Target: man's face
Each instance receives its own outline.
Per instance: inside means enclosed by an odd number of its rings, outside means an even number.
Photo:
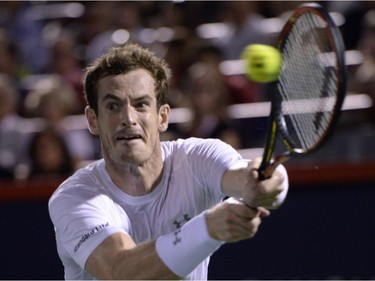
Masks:
[[[89,124],[91,133],[99,135],[102,143],[104,158],[109,161],[115,164],[129,164],[142,165],[155,156],[160,154],[160,143],[159,138],[160,132],[166,130],[168,122],[169,106],[164,104],[158,111],[153,77],[146,71],[138,68],[125,74],[109,76],[99,81],[98,88],[98,115],[90,108],[86,109],[86,114]]]

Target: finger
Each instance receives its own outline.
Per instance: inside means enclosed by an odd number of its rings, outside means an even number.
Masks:
[[[255,217],[257,218],[254,218],[250,221],[247,224],[244,229],[245,232],[248,238],[252,238],[257,232],[262,221],[260,217]]]
[[[242,202],[236,200],[235,203],[227,206],[227,211],[225,217],[225,222],[222,226],[224,232],[222,232],[223,237],[225,237],[225,241],[232,242],[244,239],[252,238],[257,232],[258,228],[262,221],[262,217],[266,216],[270,213],[266,209],[258,208],[260,209],[251,208]]]
[[[271,180],[275,182],[275,184],[281,185],[284,181],[285,179],[284,175],[280,172],[279,171],[275,171],[272,176],[269,180]]]
[[[248,166],[250,170],[250,177],[253,179],[258,179],[259,173],[258,175],[258,170],[261,164],[261,158],[257,158],[250,162],[249,161],[249,166]]]
[[[257,217],[249,219],[244,219],[241,217],[236,218],[238,219],[233,220],[230,226],[230,231],[233,235],[235,237],[243,239],[244,238],[250,238],[254,236],[258,230],[259,226],[260,225],[262,221],[261,217]]]
[[[283,184],[284,178],[281,174],[277,173],[270,178],[259,182],[256,187],[257,189],[261,194],[268,195],[271,197],[277,195],[283,191]]]
[[[258,168],[252,168],[250,171],[250,178],[257,180],[259,180],[259,175]]]
[[[274,207],[275,203],[276,201],[277,203],[278,196],[275,196],[275,197],[264,199],[260,199],[254,202],[253,204],[259,208],[262,207],[266,208],[270,208]]]
[[[255,207],[249,206],[245,204],[246,206],[252,210],[254,215],[253,214],[252,218],[259,217],[263,218],[268,216],[272,213],[269,210],[263,207]]]
[[[258,170],[261,164],[262,160],[262,158],[260,157],[256,157],[252,162],[253,166],[252,164],[252,167],[257,170],[257,168]]]
[[[238,208],[237,211],[238,212],[237,215],[242,216],[248,218],[250,217],[251,218],[255,217],[259,215],[259,211],[257,207],[254,207],[249,205],[242,199],[237,199],[233,197],[229,197],[225,202],[228,204],[234,205],[237,206],[242,206],[247,208],[250,209],[251,213],[246,210],[247,209]],[[234,211],[236,211],[235,209]]]
[[[272,213],[267,209],[262,207],[258,207],[258,216],[262,218],[267,217]]]
[[[249,206],[245,203],[243,201],[239,201],[239,202],[230,206],[232,212],[237,216],[246,220],[252,219],[258,216],[259,216],[259,212],[258,208],[250,206]]]

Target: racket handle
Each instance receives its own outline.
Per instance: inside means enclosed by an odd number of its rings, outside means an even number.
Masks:
[[[290,159],[290,155],[288,154],[282,154],[274,159],[274,161],[268,165],[265,169],[260,169],[258,170],[259,176],[259,180],[261,181],[270,178],[278,166],[283,163]]]

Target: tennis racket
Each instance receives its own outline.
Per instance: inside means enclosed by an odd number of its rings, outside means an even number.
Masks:
[[[259,179],[263,180],[270,177],[278,165],[288,160],[291,156],[307,154],[317,150],[331,137],[341,111],[341,107],[346,93],[346,70],[344,58],[344,46],[340,31],[326,10],[318,4],[309,3],[299,6],[292,14],[284,26],[280,33],[277,46],[282,55],[282,62],[278,80],[270,85],[273,91],[271,102],[270,120],[262,162],[259,169]],[[273,159],[275,144],[277,137],[281,137],[281,142],[286,151]]]

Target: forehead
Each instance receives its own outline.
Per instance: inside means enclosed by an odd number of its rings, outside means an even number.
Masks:
[[[136,69],[138,70],[133,70],[124,74],[116,75],[111,75],[104,78],[99,81],[98,86],[98,91],[99,99],[103,98],[108,94],[119,96],[125,96],[134,97],[142,95],[151,95],[155,96],[155,85],[153,77],[151,76],[149,72],[143,69]]]

